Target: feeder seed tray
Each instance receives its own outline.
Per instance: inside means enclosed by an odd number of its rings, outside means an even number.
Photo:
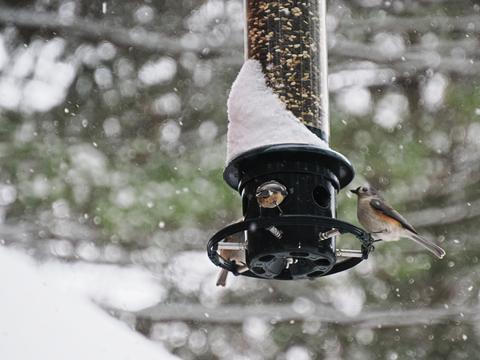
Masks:
[[[367,232],[355,226],[340,220],[319,216],[297,215],[285,215],[275,218],[257,218],[243,221],[229,225],[218,232],[209,240],[207,247],[208,256],[214,264],[228,270],[237,275],[267,279],[289,280],[307,278],[312,278],[334,274],[351,268],[368,258],[369,253],[373,250],[373,240]],[[222,258],[217,252],[219,245],[226,237],[242,231],[265,232],[272,226],[284,227],[300,225],[307,228],[319,226],[324,229],[337,229],[340,234],[351,233],[362,243],[360,252],[340,250],[340,253],[345,252],[355,255],[337,263],[336,253],[332,259],[325,258],[324,253],[299,249],[289,252],[279,252],[274,255],[262,255],[256,257],[256,265],[252,269],[242,273],[238,273],[237,266],[234,262]],[[318,238],[318,243],[325,241]],[[288,264],[290,258],[291,264]]]

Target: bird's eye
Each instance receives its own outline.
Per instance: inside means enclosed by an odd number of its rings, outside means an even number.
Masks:
[[[363,187],[361,190],[363,191],[361,192],[367,192],[368,190],[368,188],[367,187]]]

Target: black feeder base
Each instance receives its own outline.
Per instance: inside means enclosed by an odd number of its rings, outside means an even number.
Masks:
[[[354,225],[335,219],[336,193],[353,179],[354,173],[352,166],[346,158],[333,150],[310,145],[282,144],[259,148],[243,154],[229,163],[224,173],[224,179],[233,188],[239,191],[242,197],[244,221],[227,226],[212,237],[208,244],[208,255],[213,263],[238,275],[237,264],[219,256],[217,252],[219,242],[236,233],[243,232],[245,239],[246,260],[249,270],[240,274],[247,276],[268,279],[288,280],[313,278],[328,275],[351,268],[368,257],[373,241],[369,234]],[[351,233],[361,241],[361,252],[359,257],[349,258],[341,262],[337,262],[335,236],[324,236],[333,229],[337,229],[339,233]],[[286,196],[277,206],[273,205],[264,207],[260,206],[256,196],[260,186],[273,181],[286,187]]]

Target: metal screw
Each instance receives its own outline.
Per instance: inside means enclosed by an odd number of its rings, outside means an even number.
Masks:
[[[340,231],[338,229],[334,228],[330,230],[319,234],[319,240],[322,241],[326,240],[334,236],[340,235]]]
[[[274,226],[273,225],[267,228],[267,230],[274,236],[278,239],[282,239],[283,233],[283,232]]]

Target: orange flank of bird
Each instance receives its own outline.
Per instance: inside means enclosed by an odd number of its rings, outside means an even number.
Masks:
[[[393,218],[389,216],[384,214],[383,212],[376,210],[375,211],[380,218],[384,221],[389,223],[393,225],[399,226],[403,226],[402,225],[400,222]]]

